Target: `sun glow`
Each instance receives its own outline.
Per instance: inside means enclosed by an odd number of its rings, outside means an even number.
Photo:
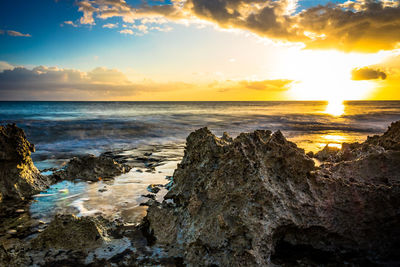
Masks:
[[[358,100],[367,99],[375,87],[374,82],[368,81],[355,81],[351,79],[351,72],[355,67],[366,66],[379,63],[384,59],[386,55],[378,53],[373,55],[360,54],[354,53],[345,53],[337,51],[318,51],[305,50],[301,51],[294,51],[282,59],[281,66],[285,66],[285,70],[289,78],[294,80],[288,94],[289,98],[297,100],[327,100],[329,103],[325,112],[337,116],[344,114],[344,109],[343,100]]]
[[[344,114],[345,112],[345,107],[343,101],[339,100],[330,100],[328,103],[327,108],[326,106],[325,113],[326,113],[330,114],[334,116],[340,116]]]

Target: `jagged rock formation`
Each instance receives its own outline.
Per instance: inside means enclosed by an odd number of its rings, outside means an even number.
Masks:
[[[398,121],[381,137],[374,137],[363,144],[346,145],[337,154],[329,153],[335,159],[316,167],[312,159],[305,155],[303,150],[285,139],[281,132],[259,131],[242,134],[233,140],[226,135],[221,138],[216,137],[205,127],[189,135],[184,157],[173,176],[173,185],[162,203],[151,202],[146,219],[150,233],[156,238],[156,243],[165,245],[171,255],[183,258],[185,263],[192,266],[218,265],[223,266],[314,265],[341,264],[345,262],[360,265],[375,263],[399,263],[400,217],[400,151],[393,151],[398,149]]]
[[[43,177],[34,165],[30,156],[35,150],[34,145],[30,143],[26,138],[24,131],[16,126],[15,124],[11,124],[4,126],[0,126],[0,203],[4,200],[10,199],[13,200],[24,200],[28,198],[32,195],[46,188],[49,185],[47,179]]]
[[[95,218],[85,217],[79,218],[73,215],[57,215],[47,228],[36,238],[31,242],[34,249],[62,249],[69,250],[67,249],[80,250],[88,250],[102,246],[103,240],[108,238],[106,227],[102,224],[100,220]]]
[[[97,157],[93,155],[85,155],[80,157],[75,157],[69,161],[65,168],[65,169],[55,172],[52,179],[59,180],[69,180],[80,179],[90,181],[98,181],[105,178],[113,178],[124,173],[129,171],[130,167],[124,164],[117,163],[112,157],[102,156]]]
[[[371,137],[368,137],[367,141],[365,143],[379,146],[384,148],[388,150],[400,150],[400,121],[396,121],[398,122],[393,122],[386,132],[381,136],[376,135]]]
[[[339,148],[330,146],[327,144],[322,150],[317,152],[314,157],[321,161],[325,161],[332,158],[332,156],[334,156],[339,152]]]
[[[287,141],[281,132],[259,131],[241,134],[233,140],[225,133],[222,138],[215,137],[207,128],[200,129],[189,135],[184,157],[167,186],[170,190],[161,204],[150,198],[148,213],[141,227],[125,227],[97,218],[77,218],[73,216],[58,216],[48,227],[29,242],[24,242],[14,237],[0,239],[0,264],[14,266],[65,266],[89,264],[93,266],[115,265],[120,266],[168,265],[211,266],[322,266],[387,264],[395,265],[400,263],[400,144],[400,122],[395,122],[383,136],[373,136],[363,143],[344,144],[340,150],[327,150],[315,155],[321,155],[322,164],[316,168],[313,160],[292,142]],[[19,128],[12,126],[0,128],[0,160],[9,166],[22,165],[28,176],[15,171],[18,184],[29,184],[25,177],[38,178],[32,183],[40,189],[42,178],[28,156],[33,149]],[[114,176],[123,172],[122,167],[113,161],[89,156],[73,160],[61,173],[66,177],[96,180],[100,177]],[[2,185],[1,193],[7,192],[7,197],[18,196],[28,196],[37,188],[17,186],[14,190]],[[6,181],[2,164],[0,182]]]

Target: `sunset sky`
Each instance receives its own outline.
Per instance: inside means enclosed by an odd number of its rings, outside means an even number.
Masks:
[[[325,100],[334,101],[367,99],[400,100],[400,4],[399,0],[371,1],[340,1],[336,2],[305,0],[157,0],[151,1],[123,0],[0,0],[0,100],[200,100]]]

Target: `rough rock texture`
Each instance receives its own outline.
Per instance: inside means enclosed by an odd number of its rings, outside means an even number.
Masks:
[[[65,179],[69,180],[80,179],[90,181],[97,181],[106,178],[113,178],[124,173],[129,171],[131,169],[126,165],[118,163],[113,159],[107,156],[103,156],[97,157],[93,155],[85,155],[83,156],[74,158],[69,161],[64,170],[58,171],[53,175],[56,180],[61,180]]]
[[[339,152],[339,148],[326,145],[323,149],[315,154],[314,157],[321,161],[325,161],[332,158],[331,157],[337,156],[335,155]]]
[[[169,257],[163,249],[156,246],[149,247],[147,239],[143,234],[142,227],[125,226],[115,221],[109,221],[101,217],[84,217],[78,218],[71,215],[58,215],[45,230],[32,239],[24,240],[17,238],[0,238],[0,266],[101,266],[180,266],[181,258]]]
[[[388,150],[400,150],[400,121],[396,121],[398,122],[393,122],[386,132],[381,136],[376,135],[371,137],[368,137],[367,141],[364,143],[380,146]]]
[[[400,243],[400,151],[391,151],[398,148],[394,136],[399,136],[392,125],[391,129],[380,138],[375,136],[373,144],[369,141],[346,148],[349,161],[329,162],[319,167],[293,143],[286,140],[281,132],[257,131],[240,135],[233,140],[226,135],[219,139],[205,127],[189,135],[184,157],[173,176],[173,185],[162,203],[151,202],[146,219],[149,226],[149,233],[155,237],[157,244],[164,244],[172,255],[183,258],[185,263],[194,266],[220,265],[225,266],[303,265],[308,266],[350,263],[360,265],[381,263],[400,264]],[[367,153],[363,153],[362,146],[367,147]]]
[[[107,236],[106,228],[102,224],[100,220],[94,218],[86,217],[79,218],[73,215],[57,215],[47,228],[32,241],[33,248],[38,249],[60,249],[89,250],[101,246],[103,241]]]
[[[42,176],[38,170],[34,165],[30,156],[35,150],[34,145],[30,143],[26,138],[24,131],[16,126],[15,124],[11,124],[4,126],[0,126],[0,203],[4,200],[24,200],[28,198],[32,195],[44,189],[48,186],[48,182],[46,178]]]

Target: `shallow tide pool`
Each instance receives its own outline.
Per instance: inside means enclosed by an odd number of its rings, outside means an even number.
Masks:
[[[30,208],[32,218],[46,222],[50,222],[55,214],[74,214],[78,216],[88,216],[101,215],[109,219],[119,219],[126,224],[135,224],[139,223],[145,214],[147,207],[139,205],[149,199],[141,195],[149,194],[147,187],[151,184],[165,184],[169,182],[165,176],[172,176],[175,169],[179,161],[168,161],[163,165],[156,167],[155,172],[146,172],[146,169],[134,168],[127,173],[119,176],[112,180],[108,181],[89,182],[83,181],[63,181],[51,186],[46,190],[35,196]],[[155,197],[160,202],[166,193],[166,189],[162,188]]]

